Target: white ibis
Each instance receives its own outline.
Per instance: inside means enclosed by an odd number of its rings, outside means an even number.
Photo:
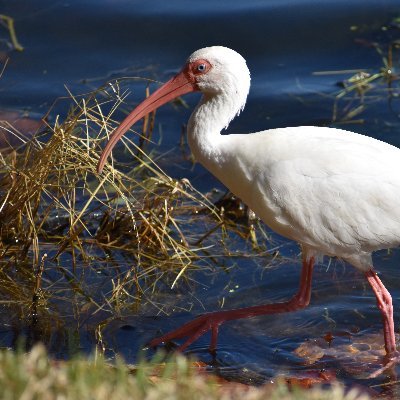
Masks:
[[[378,140],[348,131],[331,128],[306,126],[274,129],[248,134],[221,135],[221,132],[244,107],[250,86],[250,74],[243,57],[229,48],[217,46],[198,50],[191,55],[180,72],[135,108],[113,133],[99,160],[98,171],[102,171],[107,158],[115,144],[133,124],[158,107],[185,93],[200,91],[203,95],[188,122],[188,141],[194,157],[250,207],[264,222],[281,235],[298,242],[302,250],[302,266],[299,291],[288,301],[204,314],[173,331],[153,340],[149,345],[156,346],[166,341],[187,338],[179,348],[184,349],[209,330],[211,334],[210,350],[216,350],[219,325],[229,320],[298,310],[309,305],[314,262],[322,255],[339,257],[354,266],[364,274],[374,293],[383,319],[384,340],[388,363],[394,364],[399,358],[395,341],[392,300],[391,296],[373,268],[371,253],[376,250],[397,247],[400,243],[400,149]]]

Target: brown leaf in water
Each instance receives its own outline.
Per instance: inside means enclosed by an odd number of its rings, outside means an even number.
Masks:
[[[1,63],[5,63],[8,59],[9,57],[8,53],[4,51],[0,51],[0,61]]]
[[[299,347],[295,349],[294,353],[299,357],[303,358],[305,364],[310,365],[315,364],[319,360],[325,355],[325,350],[324,341],[321,339],[314,339],[303,342]]]
[[[324,338],[326,342],[327,342],[330,346],[334,338],[334,335],[330,332],[328,332],[328,333],[324,335]]]
[[[320,385],[326,383],[333,383],[336,379],[336,372],[332,370],[312,370],[308,371],[302,371],[299,375],[295,376],[287,376],[283,377],[284,381],[290,386],[299,386],[305,388],[310,388],[315,385]]]
[[[152,372],[148,377],[149,381],[155,384],[160,380],[164,373],[167,364],[163,362],[152,366]],[[192,361],[189,366],[192,371],[197,374],[204,374],[205,377],[209,377],[215,381],[215,377],[213,375],[209,375],[205,374],[206,370],[207,364],[201,361]],[[137,370],[137,366],[129,366],[130,373],[136,374]],[[176,379],[176,377],[173,373],[169,379]]]
[[[0,148],[4,149],[22,144],[24,141],[28,140],[38,131],[45,126],[44,120],[39,119],[30,117],[30,116],[19,111],[9,110],[0,110]]]
[[[301,357],[306,365],[312,365],[316,363],[324,357],[334,358],[344,370],[356,376],[368,374],[381,367],[384,359],[385,353],[383,338],[382,334],[377,333],[375,334],[362,334],[355,336],[331,335],[335,339],[330,342],[324,337],[306,341],[301,344],[294,352],[298,357]]]
[[[30,117],[28,113],[23,112],[15,110],[0,110],[0,121],[9,123],[16,129],[22,133],[27,135],[35,133],[40,128],[44,127],[44,123],[42,119],[34,118]]]

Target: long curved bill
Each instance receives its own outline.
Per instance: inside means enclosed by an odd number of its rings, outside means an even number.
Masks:
[[[129,114],[112,134],[107,144],[102,153],[96,170],[101,173],[108,157],[110,154],[113,148],[120,139],[129,129],[132,125],[145,116],[162,105],[184,94],[199,90],[196,84],[184,70],[183,70],[167,82],[141,103]]]

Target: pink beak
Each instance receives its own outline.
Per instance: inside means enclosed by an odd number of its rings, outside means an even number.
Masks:
[[[181,72],[167,82],[141,103],[129,114],[112,134],[101,156],[97,167],[98,173],[102,172],[105,163],[113,148],[120,139],[129,129],[133,124],[154,110],[166,103],[178,97],[187,93],[199,90],[193,77],[188,72],[186,67]]]

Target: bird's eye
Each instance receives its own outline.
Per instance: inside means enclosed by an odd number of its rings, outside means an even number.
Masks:
[[[195,60],[191,65],[191,71],[196,75],[201,75],[207,73],[211,68],[212,67],[210,63],[206,60]]]

